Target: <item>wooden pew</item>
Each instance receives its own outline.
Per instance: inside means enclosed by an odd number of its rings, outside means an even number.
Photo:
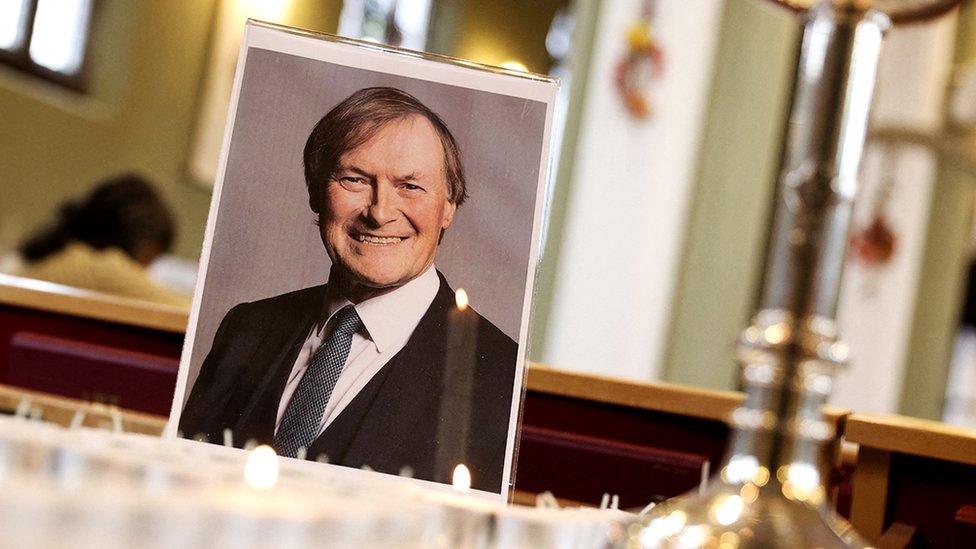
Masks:
[[[744,400],[744,393],[712,390],[658,382],[638,382],[553,369],[539,364],[531,364],[529,369],[520,445],[517,456],[516,501],[529,501],[532,494],[551,490],[558,498],[596,505],[605,491],[619,496],[621,508],[635,508],[692,490],[706,477],[716,473],[725,451],[730,430],[726,422],[728,415]],[[840,435],[848,411],[826,407],[824,413],[837,429],[834,441],[825,448],[825,478],[838,480],[834,472],[839,459]]]
[[[857,467],[854,472],[851,520],[856,529],[867,538],[886,547],[976,547],[976,430],[963,428],[904,416],[854,413],[848,418],[845,433],[847,440],[859,444]]]
[[[741,393],[706,390],[660,383],[638,383],[614,378],[567,372],[532,363],[529,369],[520,443],[517,457],[516,500],[527,500],[526,495],[550,490],[560,499],[598,505],[604,492],[619,495],[621,508],[635,508],[694,489],[715,470],[724,453],[729,430],[724,419],[744,399]]]
[[[716,470],[725,450],[729,431],[725,418],[745,398],[741,393],[709,390],[663,383],[643,383],[558,370],[530,363],[515,472],[517,501],[531,501],[538,492],[551,491],[561,500],[597,505],[605,491],[619,496],[621,507],[632,508],[691,490]],[[97,401],[162,418],[169,414],[187,318],[183,311],[41,282],[0,275],[0,384],[76,399]],[[827,413],[839,428],[847,412],[833,409]],[[827,449],[831,459],[836,455],[837,444]]]
[[[85,400],[115,405],[132,410],[167,416],[170,409],[187,319],[186,312],[178,309],[9,275],[0,275],[0,384]]]

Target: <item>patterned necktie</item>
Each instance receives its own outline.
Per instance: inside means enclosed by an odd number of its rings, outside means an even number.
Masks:
[[[320,424],[326,407],[349,354],[352,337],[362,326],[362,322],[352,305],[347,305],[335,314],[335,328],[331,334],[314,353],[305,372],[287,406],[274,439],[274,446],[280,456],[296,457],[299,448],[307,448],[317,438]]]

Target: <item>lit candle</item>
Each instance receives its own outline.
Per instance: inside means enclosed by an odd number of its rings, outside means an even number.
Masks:
[[[455,489],[463,492],[469,490],[471,485],[471,474],[467,467],[463,464],[458,464],[455,468],[453,472],[452,484]]]
[[[440,399],[440,421],[437,434],[437,452],[435,480],[446,483],[451,481],[455,467],[466,462],[466,453],[471,412],[472,389],[476,355],[477,333],[477,315],[469,306],[468,295],[464,289],[457,289],[456,294],[456,306],[448,313],[447,342],[444,369]]]
[[[245,480],[249,486],[258,490],[264,490],[272,487],[277,483],[279,471],[278,457],[273,449],[267,445],[261,445],[254,449],[249,455],[246,462],[244,474]]]

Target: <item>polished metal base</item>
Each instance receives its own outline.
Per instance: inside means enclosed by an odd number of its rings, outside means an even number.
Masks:
[[[825,503],[815,504],[796,498],[795,488],[772,477],[762,488],[751,482],[742,484],[716,483],[702,495],[684,496],[667,501],[646,511],[628,529],[627,541],[621,546],[629,549],[712,547],[723,549],[748,548],[861,548],[871,546],[857,534],[848,522],[834,512]]]

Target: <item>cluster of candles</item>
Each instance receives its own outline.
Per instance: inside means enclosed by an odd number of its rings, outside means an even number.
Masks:
[[[270,447],[262,446],[245,451],[179,439],[170,439],[76,426],[66,428],[22,417],[0,416],[0,547],[104,547],[109,546],[168,547],[419,547],[488,548],[492,547],[577,548],[613,547],[623,537],[630,515],[610,509],[509,506],[459,486],[438,486],[405,478],[277,457]]]

